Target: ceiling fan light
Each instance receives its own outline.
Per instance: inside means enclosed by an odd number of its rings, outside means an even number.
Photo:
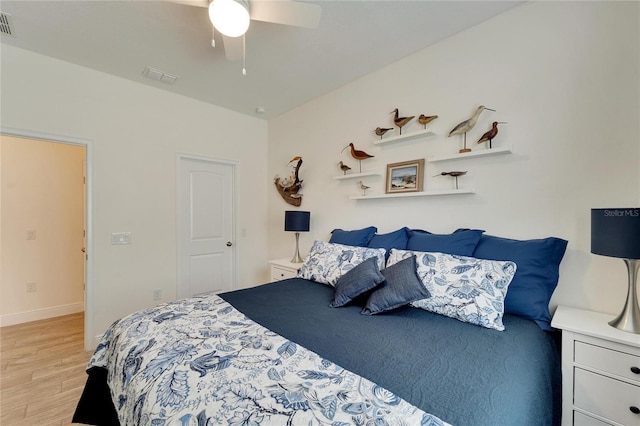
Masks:
[[[209,6],[209,16],[212,23],[216,30],[228,37],[238,37],[244,35],[249,26],[250,20],[249,12],[245,5],[238,1],[232,0],[213,0]]]

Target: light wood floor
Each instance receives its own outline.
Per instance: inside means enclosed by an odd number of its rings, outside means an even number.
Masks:
[[[5,426],[21,425],[30,426],[69,425],[86,380],[85,368],[92,354],[84,351],[84,317],[81,313],[50,319],[0,328],[0,425]]]

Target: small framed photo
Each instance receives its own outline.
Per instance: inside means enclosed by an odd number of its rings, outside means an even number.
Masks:
[[[386,182],[386,193],[421,192],[423,189],[424,158],[415,160],[389,164],[387,165]]]

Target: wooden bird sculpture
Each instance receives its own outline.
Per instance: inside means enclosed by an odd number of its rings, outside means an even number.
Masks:
[[[380,136],[380,139],[382,139],[382,136],[390,130],[392,130],[392,128],[385,128],[377,127],[374,132],[375,132],[376,135]]]
[[[301,157],[297,156],[290,160],[288,164],[290,164],[296,161],[297,161],[296,165],[294,168],[294,177],[295,177],[294,181],[294,185],[302,182],[299,178],[299,170],[303,161]]]
[[[303,180],[299,179],[299,170],[303,162],[302,157],[296,156],[289,161],[288,165],[294,162],[297,162],[295,166],[291,177],[283,180],[276,175],[274,179],[274,183],[278,192],[282,197],[285,202],[296,207],[301,205],[302,198],[302,194],[298,194],[298,192],[301,188]]]
[[[346,175],[347,171],[351,170],[351,167],[350,167],[342,162],[341,160],[338,164],[340,168],[343,172],[344,175]]]
[[[418,122],[423,125],[426,130],[426,125],[435,119],[438,118],[438,115],[427,116],[423,114],[421,114],[418,118]]]
[[[359,161],[359,167],[360,173],[362,173],[361,166],[361,161],[369,158],[373,158],[374,156],[367,153],[363,151],[355,149],[354,145],[355,144],[351,143],[345,147],[341,152],[343,152],[345,149],[350,148],[350,152],[352,157],[357,160]]]
[[[400,136],[402,133],[402,127],[411,121],[415,116],[401,117],[399,117],[399,112],[398,107],[391,112],[389,113],[395,114],[394,117],[394,122],[397,127],[399,127],[400,132]]]
[[[485,132],[477,142],[478,144],[489,141],[488,142],[488,148],[491,149],[492,147],[492,139],[495,138],[498,132],[498,124],[506,124],[506,122],[492,122],[492,127],[489,131]]]
[[[434,177],[441,176],[450,176],[455,178],[455,189],[458,189],[458,178],[459,176],[463,176],[467,174],[467,171],[450,171],[448,172],[442,172],[439,174],[434,176]]]
[[[360,188],[363,192],[362,193],[363,196],[366,195],[366,190],[370,188],[369,186],[364,185],[362,181],[359,181],[358,183]]]
[[[475,125],[481,113],[485,110],[496,111],[481,105],[476,110],[471,118],[460,123],[453,128],[450,132],[448,136],[451,136],[460,134],[464,134],[464,148],[459,151],[461,153],[472,151],[466,147],[466,133],[472,129]]]

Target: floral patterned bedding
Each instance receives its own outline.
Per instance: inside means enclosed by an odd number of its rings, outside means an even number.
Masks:
[[[236,425],[392,425],[447,425],[442,420],[424,412],[380,386],[339,366],[255,323],[218,296],[208,295],[165,304],[135,313],[114,323],[105,334],[87,368],[100,367],[108,369],[108,384],[121,425],[191,425],[206,426],[215,424]]]

